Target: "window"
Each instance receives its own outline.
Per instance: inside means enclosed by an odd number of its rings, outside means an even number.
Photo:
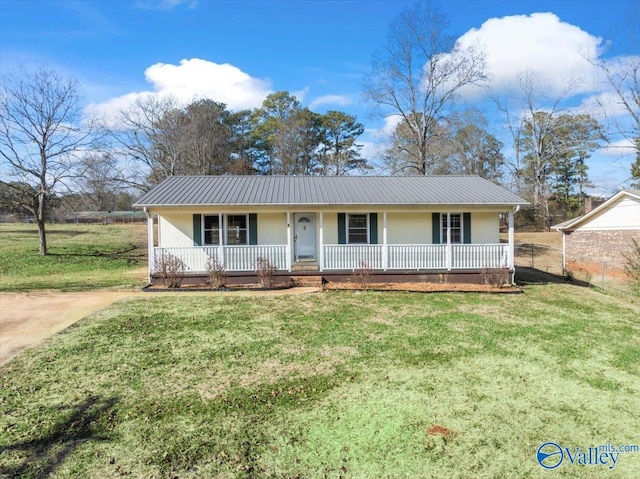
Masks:
[[[220,234],[219,215],[213,216],[204,216],[204,245],[218,245],[220,242]]]
[[[368,244],[368,214],[348,214],[347,221],[347,244]]]
[[[248,239],[247,230],[247,215],[227,215],[227,238],[226,245],[248,245],[247,237]]]
[[[459,213],[450,213],[450,218],[451,244],[461,244],[463,236],[462,231],[462,215]],[[442,232],[441,239],[442,244],[447,244],[447,214],[442,212],[441,217],[441,222],[442,226],[441,231]]]

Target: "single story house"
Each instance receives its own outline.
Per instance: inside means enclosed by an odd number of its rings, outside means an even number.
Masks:
[[[573,270],[580,269],[592,273],[599,273],[602,269],[603,262],[607,269],[622,270],[625,263],[624,255],[632,249],[632,240],[640,241],[640,190],[622,190],[602,204],[584,215],[553,226],[552,229],[562,232],[563,243],[562,260],[563,270]]]
[[[316,275],[327,279],[345,277],[364,265],[373,272],[374,280],[395,281],[481,281],[481,270],[501,268],[514,273],[514,238],[513,215],[527,201],[480,177],[469,176],[174,176],[166,179],[137,200],[134,206],[144,209],[148,217],[149,281],[158,280],[158,265],[167,255],[181,259],[186,279],[202,279],[211,257],[223,265],[231,281],[240,282],[255,278],[256,260],[264,257],[277,268],[280,281],[287,281],[297,275]],[[509,242],[500,243],[500,217],[509,219]],[[154,216],[158,222],[157,242],[154,239]]]

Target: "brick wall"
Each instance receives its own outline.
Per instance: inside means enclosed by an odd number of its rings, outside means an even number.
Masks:
[[[572,232],[568,232],[565,238],[566,242],[567,269],[571,269],[571,264],[592,265],[600,267],[602,262],[607,262],[607,268],[614,268],[623,269],[625,262],[622,254],[630,251],[632,244],[632,237],[640,242],[640,230],[621,230],[599,231],[587,231],[577,230]]]

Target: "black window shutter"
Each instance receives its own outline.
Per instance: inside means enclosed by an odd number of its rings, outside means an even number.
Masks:
[[[193,240],[195,246],[202,246],[202,220],[200,214],[193,214]]]
[[[377,213],[370,213],[369,218],[369,236],[370,244],[378,244],[378,234],[377,217],[378,217]]]
[[[257,245],[258,243],[257,219],[257,214],[249,214],[249,245]]]
[[[346,244],[346,214],[344,213],[338,213],[337,215],[338,227],[338,244]]]
[[[471,217],[470,213],[463,213],[463,243],[466,244],[470,244],[471,242]]]
[[[441,226],[440,223],[440,214],[438,213],[432,213],[432,244],[441,244],[440,235]]]

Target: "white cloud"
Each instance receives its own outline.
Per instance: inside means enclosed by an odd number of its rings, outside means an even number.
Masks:
[[[351,97],[344,95],[325,95],[315,99],[309,104],[309,108],[313,110],[318,107],[324,105],[336,105],[343,106],[348,105],[352,103]]]
[[[195,9],[198,5],[198,0],[138,0],[134,5],[138,8],[148,10],[160,10],[167,11],[172,10],[177,7],[181,5],[185,5],[189,9]]]
[[[517,15],[490,19],[483,23],[480,28],[470,30],[458,39],[459,46],[464,48],[474,45],[481,45],[486,53],[487,68],[491,78],[490,83],[492,87],[510,88],[516,86],[523,72],[528,71],[557,91],[562,91],[570,84],[574,93],[594,91],[596,70],[586,58],[597,58],[602,45],[602,39],[594,36],[576,26],[563,22],[554,13],[535,13],[530,15]]]
[[[623,139],[613,142],[606,146],[598,150],[597,153],[618,158],[631,155],[635,155],[636,151],[635,146],[631,140],[627,139]]]
[[[119,111],[125,109],[141,96],[156,96],[161,97],[172,96],[180,102],[187,103],[199,98],[208,98],[226,104],[230,110],[236,110],[257,107],[261,105],[265,97],[271,93],[269,81],[252,77],[238,68],[230,64],[218,64],[206,60],[194,58],[181,60],[179,65],[160,63],[155,64],[145,69],[145,78],[152,87],[152,91],[132,92],[99,104],[91,104],[87,107],[88,113],[114,120],[117,116]]]

